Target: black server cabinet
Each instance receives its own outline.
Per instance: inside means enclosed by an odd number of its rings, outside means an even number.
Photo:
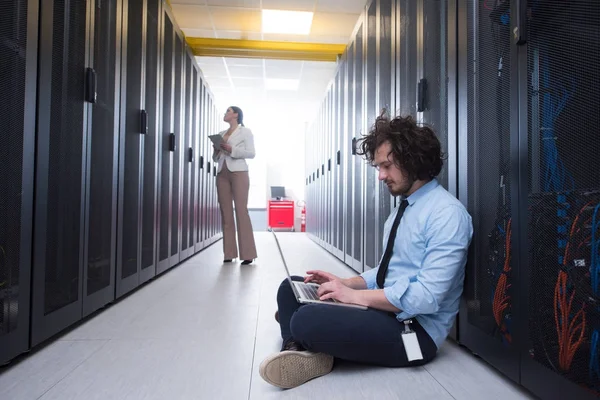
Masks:
[[[94,35],[90,45],[90,64],[94,74],[96,98],[89,106],[87,143],[86,202],[85,240],[87,244],[84,255],[83,316],[88,315],[113,300],[115,295],[117,199],[120,110],[120,100],[122,0],[96,0],[91,11]]]
[[[422,0],[423,5],[421,14],[419,18],[422,38],[422,67],[416,82],[417,92],[417,111],[422,113],[422,122],[433,129],[441,143],[442,150],[447,156],[442,170],[438,177],[439,183],[457,197],[456,184],[456,130],[455,125],[449,125],[449,117],[456,114],[455,101],[449,101],[450,95],[455,93],[456,83],[456,52],[451,50],[456,50],[455,26],[456,16],[456,1]]]
[[[367,8],[366,17],[366,39],[364,42],[365,55],[364,59],[366,63],[365,67],[364,96],[364,105],[363,114],[365,119],[363,122],[363,134],[366,135],[374,124],[376,118],[379,114],[379,110],[377,110],[377,95],[378,91],[377,82],[378,75],[377,54],[377,30],[378,22],[377,18],[378,0],[373,0]],[[365,222],[363,234],[364,236],[364,249],[365,253],[364,264],[364,269],[371,269],[377,266],[378,262],[377,253],[377,237],[378,225],[377,221],[374,217],[377,213],[377,171],[369,166],[365,166],[365,189],[364,194],[365,202],[364,207]]]
[[[170,268],[172,224],[173,174],[175,159],[174,155],[177,145],[176,136],[173,125],[174,113],[174,96],[175,76],[174,72],[175,48],[175,32],[173,24],[165,11],[163,17],[163,46],[162,53],[163,57],[162,76],[162,136],[160,149],[159,214],[159,244],[157,274],[164,272]]]
[[[210,177],[212,165],[212,155],[213,151],[212,146],[205,146],[205,168],[202,198],[203,198],[202,205],[203,205],[201,214],[202,222],[201,228],[203,245],[205,246],[209,245],[208,239],[209,219],[209,209],[210,205],[209,198],[211,181]],[[204,123],[205,133],[204,131],[205,143],[206,145],[208,142],[207,136],[211,134],[210,125],[210,116],[208,112],[209,108],[209,93],[206,86],[205,86],[203,110]]]
[[[162,134],[160,114],[161,98],[162,93],[160,89],[162,73],[162,52],[161,0],[147,0],[146,25],[145,67],[144,71],[145,83],[145,105],[147,129],[144,135],[143,158],[142,204],[141,239],[141,261],[139,279],[140,284],[145,282],[154,277],[157,272],[158,236],[158,185],[160,173],[159,154],[160,156]]]
[[[196,154],[199,154],[196,158],[196,198],[194,205],[196,210],[194,232],[194,250],[196,253],[204,248],[204,239],[202,236],[202,226],[203,222],[202,215],[202,210],[204,207],[204,173],[205,169],[204,162],[206,158],[206,136],[204,126],[205,117],[204,110],[204,93],[205,89],[202,74],[199,73],[197,85],[197,112],[196,121],[197,125],[196,142]]]
[[[0,366],[26,350],[29,345],[30,295],[33,191],[35,140],[35,119],[38,27],[39,6],[37,1],[23,0],[10,2],[0,15],[0,90],[3,94],[0,99],[0,126],[3,133],[4,143],[0,151],[0,158],[3,162],[0,184]]]
[[[353,256],[354,259],[352,268],[359,272],[364,272],[364,218],[366,214],[364,195],[364,173],[366,169],[366,165],[362,157],[354,156],[354,163],[353,180],[354,208],[353,227],[354,231]],[[354,105],[354,127],[353,138],[355,142],[365,133],[364,129],[364,81],[365,73],[364,46],[365,18],[359,24],[354,43],[355,55],[354,80],[354,87],[355,93],[353,101]]]
[[[376,92],[376,99],[377,103],[375,108],[381,116],[382,112],[392,118],[391,102],[392,95],[395,91],[392,85],[392,55],[394,51],[392,47],[392,14],[394,3],[390,0],[379,0],[378,4],[376,21],[377,25],[376,30],[377,77]],[[376,218],[375,247],[376,261],[374,266],[378,265],[384,251],[383,242],[383,229],[385,222],[389,216],[393,205],[392,198],[388,189],[383,181],[377,181],[376,200]],[[373,171],[375,179],[378,179],[376,172]]]
[[[91,0],[86,2],[43,2],[41,9],[40,61],[38,103],[38,123],[36,173],[36,195],[34,241],[34,266],[32,308],[32,345],[36,344],[53,335],[114,298],[114,284],[116,252],[116,193],[118,123],[119,69],[121,1],[106,1],[99,3]]]
[[[158,52],[158,0],[148,0],[140,2],[128,1],[123,13],[123,41],[121,111],[121,133],[119,147],[119,186],[116,297],[122,296],[153,276],[155,272],[153,255],[155,247],[154,227],[155,223],[155,175],[156,121]]]
[[[184,147],[186,135],[184,120],[183,116],[184,112],[184,102],[186,65],[184,61],[185,51],[185,41],[181,33],[176,29],[175,33],[174,54],[174,67],[173,130],[176,143],[173,155],[172,184],[171,232],[170,255],[170,267],[177,265],[180,261],[180,246],[182,233],[183,179],[183,156],[186,151]]]
[[[207,194],[208,199],[207,216],[208,220],[207,229],[207,239],[210,245],[214,242],[214,199],[216,188],[215,180],[216,170],[218,164],[213,161],[211,166],[207,172],[209,178]],[[209,95],[208,100],[207,114],[209,119],[208,123],[209,129],[209,135],[215,134],[214,114],[213,101]]]
[[[474,234],[469,253],[463,297],[460,314],[459,340],[513,380],[519,381],[519,354],[514,342],[521,307],[517,290],[518,276],[513,268],[515,244],[512,226],[511,194],[516,183],[511,161],[511,149],[516,143],[511,136],[510,121],[518,116],[512,114],[510,104],[511,87],[517,83],[512,80],[510,71],[514,61],[511,56],[510,16],[507,2],[493,7],[476,0],[462,0],[459,4],[459,144],[459,171],[460,175],[459,198],[466,206],[473,220]]]
[[[343,116],[345,123],[345,129],[344,133],[345,137],[344,144],[344,165],[345,171],[344,185],[345,206],[344,213],[345,229],[344,236],[345,240],[344,245],[344,262],[351,267],[353,266],[353,244],[354,240],[353,233],[354,216],[353,191],[353,185],[354,143],[353,139],[354,133],[354,115],[353,110],[354,88],[354,72],[355,68],[354,49],[354,44],[352,41],[346,50],[345,89],[345,93],[343,101]]]
[[[205,246],[205,242],[206,238],[205,234],[206,224],[206,201],[207,183],[208,179],[206,171],[208,170],[208,164],[211,158],[212,151],[212,146],[207,145],[208,137],[206,108],[207,100],[207,89],[203,79],[200,86],[200,144],[201,148],[200,151],[201,157],[199,161],[199,186],[198,201],[199,213],[198,217],[196,251],[202,250]]]
[[[199,83],[200,85],[199,71],[196,65],[192,63],[192,82],[193,86],[192,93],[192,124],[191,122],[192,129],[191,133],[192,137],[190,145],[191,150],[189,155],[191,159],[190,164],[191,171],[190,172],[190,213],[189,217],[190,219],[188,243],[192,254],[196,253],[197,232],[198,218],[198,188],[199,170],[198,166],[199,152],[199,128],[200,124],[199,103]]]
[[[326,150],[324,158],[325,170],[326,204],[325,208],[326,214],[326,228],[325,233],[327,247],[330,252],[334,251],[333,239],[335,231],[335,211],[336,211],[334,178],[332,166],[332,152],[335,145],[336,134],[335,117],[335,98],[334,94],[336,89],[334,79],[331,85],[327,96],[326,107],[326,127],[324,132],[326,143]]]
[[[184,108],[181,113],[184,119],[182,126],[184,130],[184,134],[182,140],[184,141],[182,159],[182,181],[183,185],[181,191],[182,195],[181,204],[181,240],[180,244],[181,260],[184,260],[190,257],[194,251],[190,244],[192,221],[193,210],[191,209],[192,179],[193,147],[193,97],[192,99],[193,91],[193,56],[185,51],[185,74],[184,78],[185,82],[185,96],[183,100]]]
[[[338,207],[336,217],[336,241],[337,255],[343,262],[345,259],[344,255],[345,237],[345,219],[346,211],[345,199],[346,185],[345,172],[346,174],[345,161],[347,159],[346,148],[346,124],[344,111],[346,84],[346,74],[347,64],[345,54],[342,59],[337,78],[337,92],[336,109],[338,125],[336,134],[338,143],[335,149],[333,164],[336,172],[334,183],[337,187],[337,201]]]
[[[396,96],[395,97],[394,112],[402,116],[410,115],[416,118],[417,114],[417,56],[417,23],[418,17],[417,8],[418,2],[413,0],[398,0],[396,4],[395,17],[396,28],[395,30],[396,34],[395,38],[396,44],[394,55]]]
[[[522,41],[512,45],[513,74],[512,99],[513,114],[519,112],[518,118],[511,118],[513,138],[519,141],[519,202],[514,204],[522,216],[512,228],[520,233],[516,238],[520,244],[513,256],[520,259],[519,292],[522,315],[518,337],[521,353],[521,383],[542,398],[553,399],[575,398],[580,399],[600,397],[600,333],[599,258],[600,162],[597,154],[600,149],[600,3],[592,0],[575,0],[568,2],[522,0],[512,4],[511,16],[511,31],[519,30]]]

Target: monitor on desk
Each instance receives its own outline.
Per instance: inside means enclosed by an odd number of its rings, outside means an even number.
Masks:
[[[271,186],[271,198],[274,199],[281,200],[285,198],[285,187],[277,186]]]

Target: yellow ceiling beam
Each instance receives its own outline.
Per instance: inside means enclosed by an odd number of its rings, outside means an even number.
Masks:
[[[347,45],[313,43],[245,40],[186,37],[186,40],[196,56],[270,59],[333,62],[337,61],[338,57],[342,55]]]

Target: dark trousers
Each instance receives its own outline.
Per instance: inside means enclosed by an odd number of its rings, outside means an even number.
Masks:
[[[437,346],[415,319],[410,328],[416,332],[424,360],[408,362],[401,335],[404,330],[404,324],[396,319],[393,313],[371,309],[366,310],[322,304],[299,304],[287,279],[280,284],[277,296],[281,334],[285,344],[287,340],[294,340],[310,351],[328,354],[340,359],[357,362],[389,367],[417,366],[425,364],[435,358]],[[294,281],[303,281],[301,277],[293,276]]]

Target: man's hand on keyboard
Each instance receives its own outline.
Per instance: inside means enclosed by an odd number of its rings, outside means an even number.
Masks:
[[[347,286],[343,284],[341,280],[337,279],[326,282],[320,285],[317,293],[321,300],[333,299],[343,303],[356,304],[357,290],[352,289]]]
[[[307,271],[308,276],[305,277],[304,280],[305,283],[315,283],[320,285],[327,282],[336,281],[340,281],[340,278],[330,273],[324,271],[316,270]]]

